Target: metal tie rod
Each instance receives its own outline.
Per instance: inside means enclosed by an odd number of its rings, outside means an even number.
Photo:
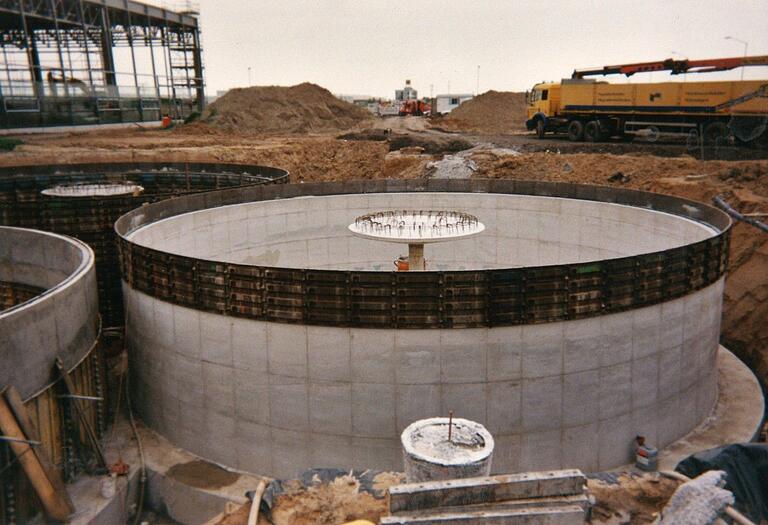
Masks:
[[[72,394],[64,394],[57,396],[60,398],[64,398],[79,399],[93,401],[103,401],[104,397],[95,396],[91,396]]]
[[[25,439],[2,435],[0,435],[0,441],[14,442],[23,443],[33,446],[40,446],[43,444],[39,441]]]

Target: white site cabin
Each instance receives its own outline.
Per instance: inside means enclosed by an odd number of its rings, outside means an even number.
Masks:
[[[462,103],[473,98],[473,94],[440,94],[435,97],[435,107],[433,112],[439,114],[445,114],[449,113],[456,108]]]

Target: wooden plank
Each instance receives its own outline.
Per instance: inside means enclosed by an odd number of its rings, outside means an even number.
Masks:
[[[58,464],[59,458],[54,442],[52,433],[51,418],[50,412],[51,408],[49,402],[50,398],[48,394],[49,390],[34,398],[30,403],[36,407],[37,417],[37,427],[41,442],[43,442],[51,461],[54,465]]]
[[[107,465],[97,437],[92,426],[89,424],[86,412],[81,405],[82,400],[74,398],[70,398],[81,424],[80,426],[90,444],[92,449],[96,456],[99,466],[106,469]],[[69,395],[79,395],[75,387],[60,358],[56,357],[56,365],[64,381],[64,384]]]
[[[572,525],[586,523],[585,512],[580,506],[565,506],[553,508],[547,507],[528,509],[491,510],[478,512],[448,511],[438,510],[431,514],[421,515],[396,515],[381,517],[379,524],[384,525],[484,525],[507,525],[511,524],[522,525]]]
[[[414,511],[402,512],[397,513],[396,516],[409,516],[414,517],[419,515],[430,514],[437,512],[461,512],[465,513],[470,512],[493,511],[510,510],[527,508],[530,509],[544,507],[551,508],[555,508],[567,506],[577,506],[583,509],[586,517],[587,510],[591,507],[590,499],[585,493],[577,495],[559,496],[555,496],[535,498],[526,498],[490,503],[472,505],[468,505],[457,507],[444,507],[437,509],[423,509]]]
[[[47,476],[45,471],[37,456],[33,451],[31,446],[27,443],[11,441],[7,443],[12,450],[39,498],[47,515],[55,520],[66,521],[72,512],[68,502],[61,497]],[[4,436],[24,440],[29,439],[21,428],[4,396],[0,396],[0,430]]]
[[[34,423],[22,401],[21,397],[15,387],[9,385],[3,393],[3,397],[11,410],[19,425],[24,434],[30,439],[36,441],[41,441],[40,436]],[[69,508],[72,514],[75,510],[74,506],[68,494],[60,474],[54,467],[43,445],[32,448],[33,452],[37,457],[48,479],[56,491]]]
[[[398,485],[389,488],[389,509],[392,514],[403,511],[410,511],[422,509],[490,503],[515,499],[555,496],[577,495],[582,493],[587,478],[578,470],[571,469],[565,470],[527,473],[415,483]]]
[[[54,454],[52,454],[54,465],[62,465],[64,462],[65,448],[66,437],[61,429],[63,429],[63,410],[62,403],[58,400],[56,387],[46,391],[48,405],[50,408],[49,412],[50,423],[49,427],[50,429]]]

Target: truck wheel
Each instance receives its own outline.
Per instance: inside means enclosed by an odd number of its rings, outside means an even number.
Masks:
[[[543,120],[544,119],[537,119],[536,124],[535,132],[538,139],[543,139],[545,135],[545,124]]]
[[[705,127],[704,132],[704,138],[705,144],[712,145],[723,141],[728,135],[728,129],[724,122],[712,122]]]
[[[598,121],[594,120],[587,123],[584,129],[584,135],[585,139],[589,142],[598,142],[602,141],[604,137]]]
[[[582,122],[577,120],[573,120],[569,125],[568,128],[568,139],[575,142],[584,140],[584,126]]]

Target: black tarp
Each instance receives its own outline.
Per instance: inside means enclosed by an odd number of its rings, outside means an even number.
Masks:
[[[706,471],[715,470],[724,470],[727,474],[727,483],[725,488],[731,491],[736,499],[736,508],[756,522],[763,520],[768,520],[768,445],[755,443],[727,445],[699,452],[690,456],[678,463],[675,470],[693,479]]]

